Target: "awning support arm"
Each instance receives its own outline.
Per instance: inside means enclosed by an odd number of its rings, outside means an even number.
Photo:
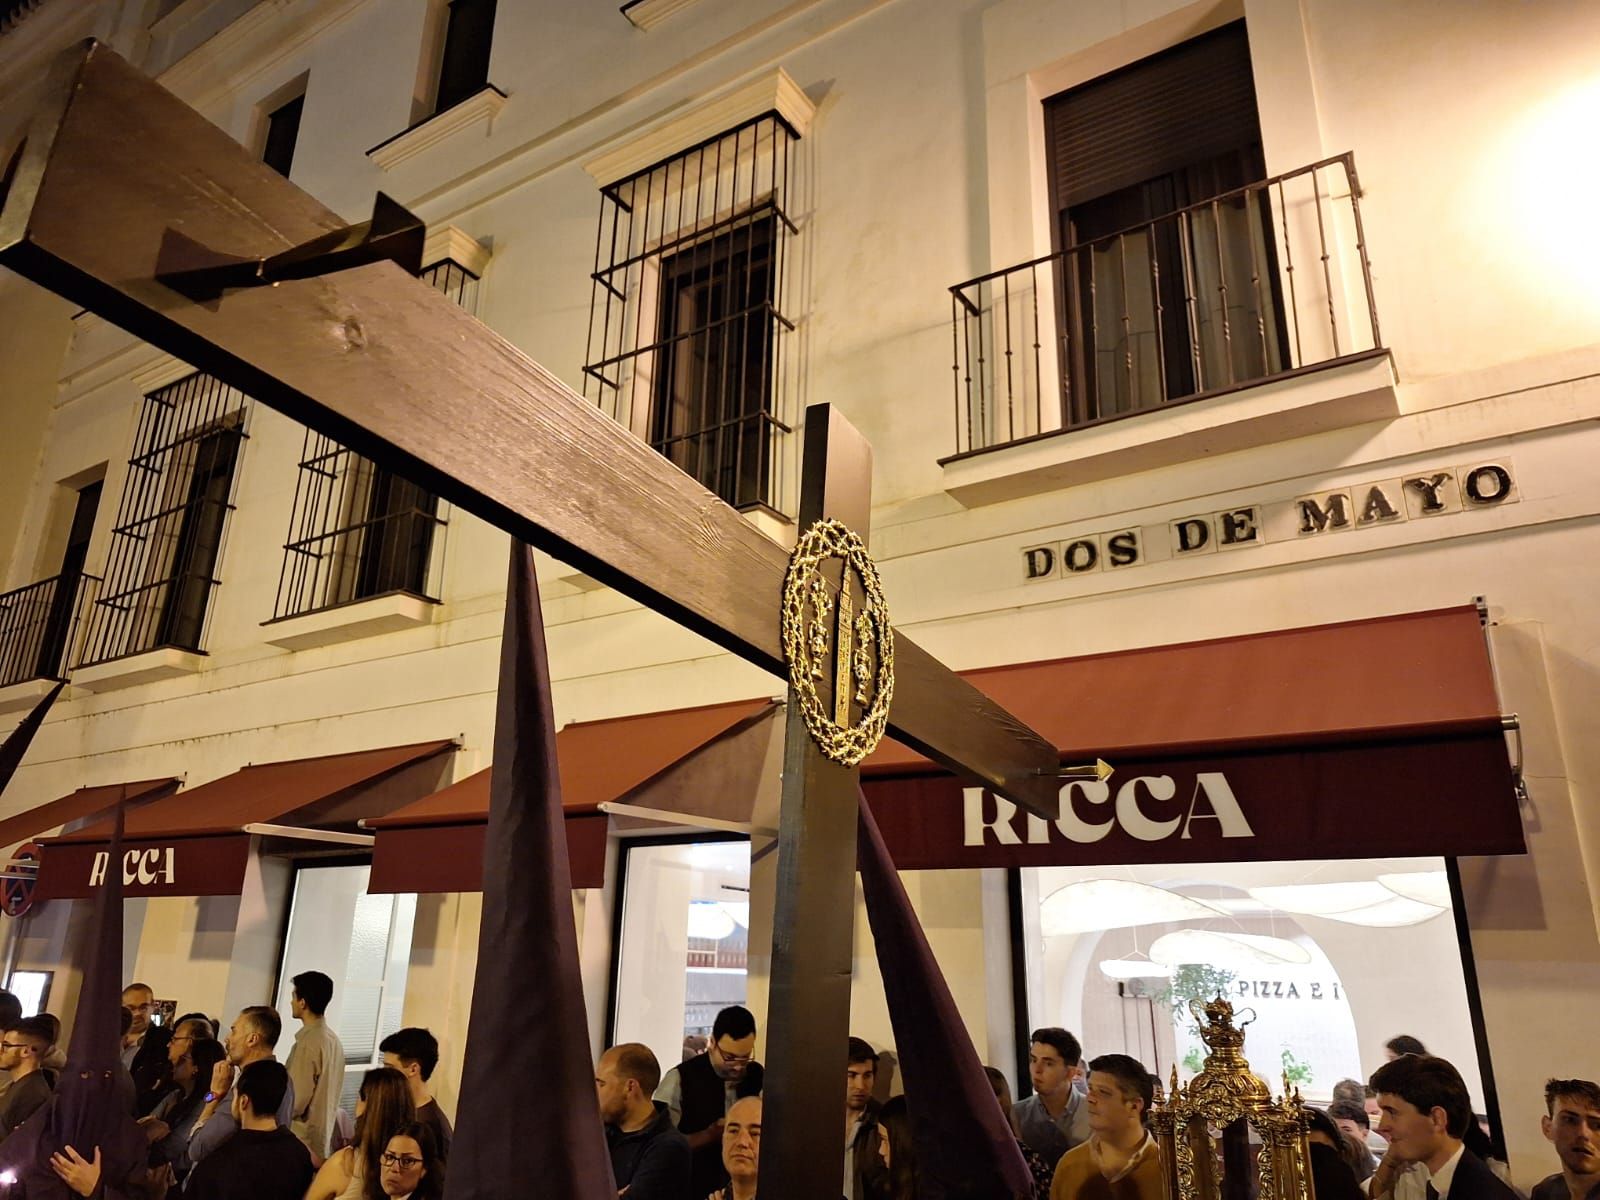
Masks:
[[[249,823],[241,827],[244,833],[265,836],[293,838],[299,840],[365,847],[371,847],[374,843],[374,836],[369,834],[358,834],[280,825],[268,823]]]
[[[776,838],[777,830],[747,822],[732,821],[613,802],[602,802],[597,806],[600,811],[608,815],[638,818],[714,831],[739,833],[755,837]]]

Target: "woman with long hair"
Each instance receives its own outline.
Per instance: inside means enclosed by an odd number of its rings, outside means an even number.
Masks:
[[[377,1177],[368,1179],[363,1200],[438,1200],[443,1191],[443,1165],[438,1158],[433,1130],[427,1124],[413,1123],[402,1128],[390,1138],[380,1158],[380,1171]]]
[[[415,1123],[416,1115],[405,1076],[394,1068],[381,1067],[366,1072],[359,1089],[357,1111],[360,1132],[356,1143],[332,1154],[320,1168],[304,1200],[359,1200],[366,1195],[368,1181],[378,1181],[381,1171],[381,1159],[390,1140],[396,1132]]]
[[[225,1058],[224,1047],[212,1038],[193,1040],[172,1069],[174,1088],[141,1123],[151,1143],[150,1165],[155,1168],[167,1163],[172,1166],[176,1180],[181,1183],[192,1166],[187,1153],[196,1122],[204,1106],[204,1098],[216,1064]]]
[[[919,1200],[919,1180],[911,1116],[904,1094],[891,1097],[878,1112],[880,1144],[888,1174],[885,1200]]]

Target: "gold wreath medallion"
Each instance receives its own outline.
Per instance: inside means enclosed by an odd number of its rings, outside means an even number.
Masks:
[[[799,539],[791,558],[785,581],[782,606],[782,639],[791,685],[812,738],[826,757],[847,767],[857,766],[876,746],[885,732],[894,686],[892,629],[877,570],[860,537],[837,520],[828,519],[815,522]],[[843,585],[836,594],[821,568],[833,558],[843,561]],[[830,701],[821,695],[818,687],[830,658],[834,665],[834,694]],[[861,611],[855,611],[853,581],[858,581],[863,599]],[[859,720],[850,718],[859,709]]]

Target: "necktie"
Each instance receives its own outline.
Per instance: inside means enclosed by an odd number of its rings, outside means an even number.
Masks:
[[[1425,1186],[1426,1200],[1440,1200],[1440,1194],[1431,1181],[1428,1181]]]

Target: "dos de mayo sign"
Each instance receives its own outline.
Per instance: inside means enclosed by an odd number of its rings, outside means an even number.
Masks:
[[[1246,505],[1190,516],[1157,525],[1118,528],[1022,548],[1024,580],[1030,582],[1078,576],[1145,564],[1312,538],[1497,507],[1521,500],[1512,463],[1505,458],[1431,470],[1305,495],[1287,501]]]

